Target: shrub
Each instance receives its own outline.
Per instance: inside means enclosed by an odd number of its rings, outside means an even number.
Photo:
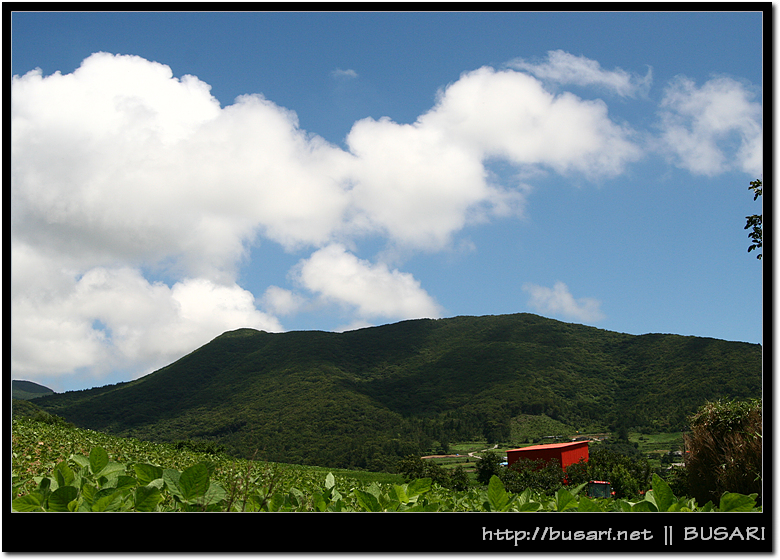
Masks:
[[[686,467],[674,466],[664,473],[663,472],[663,477],[675,494],[683,496],[690,495],[688,484],[688,476]]]
[[[761,504],[762,424],[761,402],[758,398],[745,401],[724,401],[708,402],[689,418],[691,433],[685,436],[688,453],[685,460],[688,477],[688,486],[692,496],[702,503],[709,501],[717,502],[725,492],[746,494],[757,493]]]
[[[466,489],[470,484],[468,476],[464,469],[460,466],[456,467],[449,472],[443,467],[414,455],[410,455],[397,462],[397,471],[402,474],[407,482],[427,478],[442,487],[460,490]]]
[[[557,460],[546,461],[540,460],[519,459],[508,468],[502,470],[499,476],[509,492],[519,493],[528,488],[543,494],[552,494],[563,486],[565,474],[560,464]]]
[[[489,482],[492,476],[499,476],[503,473],[502,461],[502,457],[493,451],[487,451],[482,453],[480,458],[476,465],[477,479],[480,484],[487,485]]]

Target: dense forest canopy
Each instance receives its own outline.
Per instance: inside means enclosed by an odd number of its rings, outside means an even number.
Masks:
[[[761,397],[762,349],[760,345],[670,334],[629,335],[525,314],[409,321],[341,333],[303,331],[274,334],[250,329],[230,331],[166,367],[132,382],[36,398],[35,404],[79,426],[123,436],[165,441],[196,439],[218,442],[236,455],[285,462],[378,470],[399,458],[428,449],[432,442],[468,440],[509,441],[511,420],[519,415],[545,415],[574,429],[613,429],[619,426],[655,431],[685,429],[686,418],[708,399]]]

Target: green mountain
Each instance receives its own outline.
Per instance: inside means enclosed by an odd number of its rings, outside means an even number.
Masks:
[[[523,314],[410,321],[340,333],[308,331],[271,334],[246,328],[228,332],[170,365],[131,382],[37,398],[36,405],[81,427],[129,437],[166,441],[201,439],[217,442],[235,454],[274,461],[379,470],[403,455],[425,451],[433,442],[478,439],[509,441],[512,419],[520,414],[545,415],[571,426],[644,427],[655,431],[683,429],[686,417],[707,400],[761,396],[762,352],[761,345],[665,334],[629,335]]]
[[[40,397],[48,394],[52,394],[55,392],[49,388],[30,381],[16,380],[12,380],[12,398],[17,399],[28,400]]]

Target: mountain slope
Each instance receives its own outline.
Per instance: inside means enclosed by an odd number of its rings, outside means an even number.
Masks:
[[[52,394],[55,392],[49,388],[30,381],[16,380],[12,380],[12,397],[15,399],[28,400],[40,397],[48,394]]]
[[[426,449],[430,442],[485,437],[496,440],[509,438],[509,419],[519,414],[543,414],[575,426],[583,424],[645,426],[655,429],[681,428],[687,416],[706,400],[724,397],[752,397],[761,395],[761,346],[711,339],[658,334],[635,336],[551,320],[529,314],[410,321],[342,333],[310,331],[274,334],[246,329],[228,332],[168,366],[132,382],[83,391],[40,397],[35,404],[80,426],[125,436],[164,440],[195,438],[216,440],[237,454],[305,464],[375,468],[394,458]]]

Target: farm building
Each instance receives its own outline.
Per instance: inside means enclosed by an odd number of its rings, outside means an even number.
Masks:
[[[564,470],[570,465],[576,463],[583,459],[587,462],[589,457],[588,448],[588,441],[577,441],[571,442],[530,446],[507,451],[507,464],[510,466],[519,459],[537,460],[541,460],[549,461],[553,459],[557,459]]]

